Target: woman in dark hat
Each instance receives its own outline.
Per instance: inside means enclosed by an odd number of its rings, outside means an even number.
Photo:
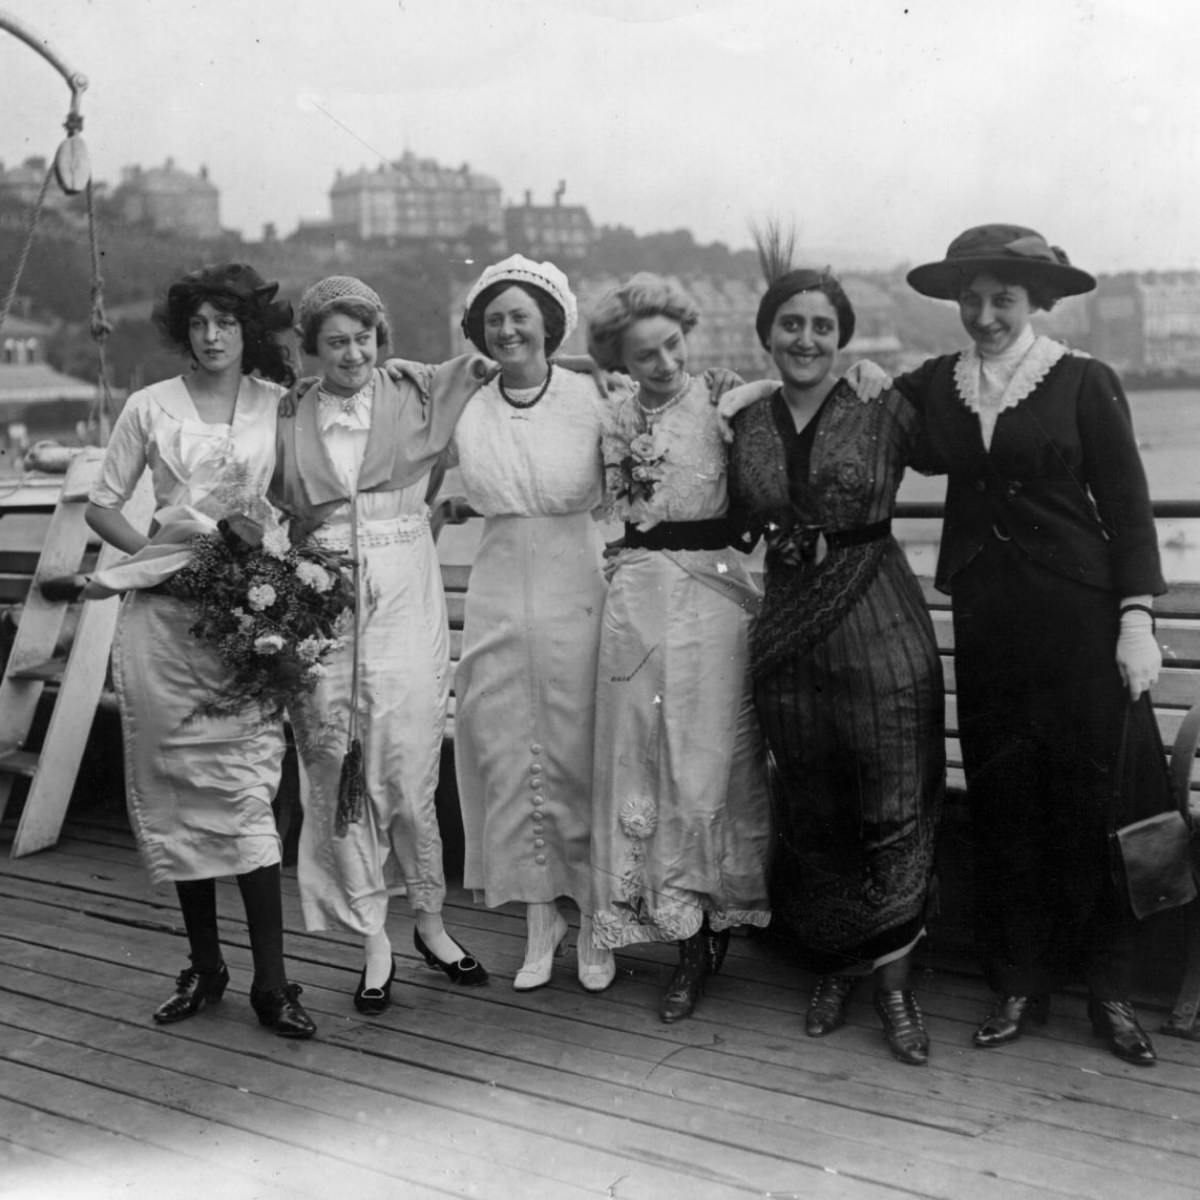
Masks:
[[[936,584],[953,599],[959,726],[974,833],[978,944],[998,1002],[973,1039],[985,1048],[1016,1040],[1030,1020],[1044,1021],[1051,987],[1072,966],[1084,968],[1093,1028],[1119,1058],[1151,1066],[1156,1055],[1129,1002],[1136,924],[1119,898],[1110,873],[1106,829],[1123,727],[1134,786],[1128,787],[1118,825],[1168,808],[1161,747],[1147,692],[1162,662],[1153,631],[1152,596],[1165,592],[1148,489],[1121,383],[1110,368],[1033,332],[1030,318],[1062,297],[1089,292],[1096,282],[1031,228],[997,224],[970,228],[951,243],[944,259],[913,268],[907,280],[921,294],[957,303],[972,348],[930,361],[895,383],[924,416],[923,468],[950,475]]]
[[[175,883],[189,942],[191,964],[179,974],[174,994],[153,1013],[159,1024],[182,1020],[220,999],[230,978],[219,945],[214,879],[234,874],[245,906],[254,963],[250,1000],[260,1022],[284,1037],[309,1038],[316,1030],[284,972],[279,843],[271,806],[278,784],[285,745],[282,723],[249,716],[203,715],[203,702],[222,688],[222,666],[214,653],[188,632],[194,618],[190,606],[162,590],[148,572],[139,583],[136,568],[124,572],[122,587],[131,587],[123,603],[113,650],[113,672],[124,733],[127,803],[139,848],[154,881]],[[249,265],[235,263],[203,268],[174,281],[155,315],[166,339],[192,359],[188,372],[130,395],[114,427],[99,480],[90,496],[87,521],[106,541],[135,556],[149,541],[120,511],[148,467],[158,510],[185,505],[215,520],[264,494],[272,472],[278,399],[293,376],[278,336],[290,327],[291,306],[274,300],[278,285],[266,283]]]
[[[791,269],[790,252],[772,232],[759,241],[768,284],[755,321],[761,343],[778,367],[782,383],[736,416],[730,463],[732,504],[747,511],[767,542],[765,597],[750,640],[756,707],[776,768],[776,851],[771,892],[772,913],[818,976],[805,1024],[810,1036],[823,1036],[843,1025],[851,992],[861,977],[874,975],[876,1007],[888,1046],[900,1061],[918,1066],[928,1059],[928,1036],[910,984],[911,952],[923,934],[944,773],[942,670],[921,591],[890,528],[895,496],[920,429],[916,413],[896,392],[886,392],[879,403],[863,404],[834,369],[838,354],[854,334],[855,312],[839,282],[827,271]]]

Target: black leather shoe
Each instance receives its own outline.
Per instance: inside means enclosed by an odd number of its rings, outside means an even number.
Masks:
[[[678,942],[680,953],[680,962],[673,975],[660,1005],[660,1019],[666,1023],[674,1023],[691,1015],[704,989],[705,980],[709,972],[709,957],[703,933],[699,931],[690,938]]]
[[[1090,996],[1088,1003],[1088,1014],[1096,1035],[1106,1041],[1112,1053],[1122,1060],[1138,1066],[1154,1066],[1157,1057],[1151,1041],[1139,1023],[1131,1003],[1124,1000],[1103,1000]]]
[[[153,1014],[154,1021],[161,1024],[174,1023],[192,1016],[208,1004],[215,1003],[220,1000],[229,981],[227,966],[222,962],[215,971],[202,971],[190,966],[177,976],[174,994],[157,1008]]]
[[[438,958],[427,946],[414,925],[413,934],[414,946],[428,965],[444,972],[451,981],[461,986],[481,986],[487,983],[489,977],[482,964],[464,949],[464,956],[455,963],[447,963]]]
[[[1048,1017],[1049,1005],[1049,996],[1045,994],[1005,996],[999,999],[992,1012],[973,1034],[973,1042],[980,1047],[992,1047],[1012,1042],[1018,1039],[1028,1023],[1044,1025]]]
[[[380,1015],[390,1004],[391,988],[396,972],[395,962],[393,957],[388,978],[382,986],[369,988],[365,986],[366,968],[364,968],[353,997],[354,1006],[359,1012],[369,1015]]]
[[[882,1021],[884,1038],[894,1056],[899,1060],[909,1065],[924,1065],[928,1062],[929,1038],[924,1026],[922,1014],[911,991],[903,990],[880,990],[875,993],[875,1007]]]
[[[250,1003],[262,1025],[272,1028],[279,1036],[296,1039],[311,1038],[318,1028],[297,1000],[302,990],[301,985],[290,983],[276,989],[260,989],[252,984],[250,991]]]
[[[857,983],[857,976],[831,974],[818,977],[811,998],[806,1017],[806,1033],[812,1037],[825,1036],[840,1028],[845,1022],[850,997]]]

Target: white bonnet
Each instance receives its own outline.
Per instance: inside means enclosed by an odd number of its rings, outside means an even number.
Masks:
[[[462,324],[465,334],[469,317],[476,301],[485,290],[498,283],[528,284],[540,289],[559,305],[564,315],[563,342],[567,339],[576,326],[578,318],[577,304],[565,274],[551,262],[536,262],[520,254],[516,254],[486,268],[468,292],[464,308]]]

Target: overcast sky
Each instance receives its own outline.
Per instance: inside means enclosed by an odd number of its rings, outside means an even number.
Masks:
[[[205,164],[221,193],[221,222],[256,239],[267,220],[289,233],[300,218],[328,217],[328,190],[337,169],[352,170],[412,152],[495,176],[509,201],[529,190],[545,204],[559,179],[598,223],[629,225],[641,233],[687,226],[699,238],[746,246],[748,221],[773,214],[794,221],[813,254],[834,252],[834,267],[935,259],[961,228],[994,219],[1032,225],[1091,271],[1200,265],[1200,4],[1190,0],[414,0],[0,0],[0,9],[43,35],[92,84],[84,97],[85,134],[98,178],[115,183],[124,164],[159,165],[169,156],[190,172]],[[70,96],[54,70],[24,45],[0,33],[0,158],[7,166],[56,147]]]

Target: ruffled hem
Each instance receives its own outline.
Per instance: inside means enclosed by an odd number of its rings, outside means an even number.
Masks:
[[[710,930],[716,932],[744,925],[764,928],[771,922],[771,912],[765,909],[736,909],[714,910],[692,902],[685,905],[681,901],[676,912],[665,918],[661,910],[652,918],[640,918],[633,910],[622,905],[612,906],[593,915],[593,941],[598,948],[613,950],[636,944],[671,942],[689,939],[700,930],[707,915]]]

